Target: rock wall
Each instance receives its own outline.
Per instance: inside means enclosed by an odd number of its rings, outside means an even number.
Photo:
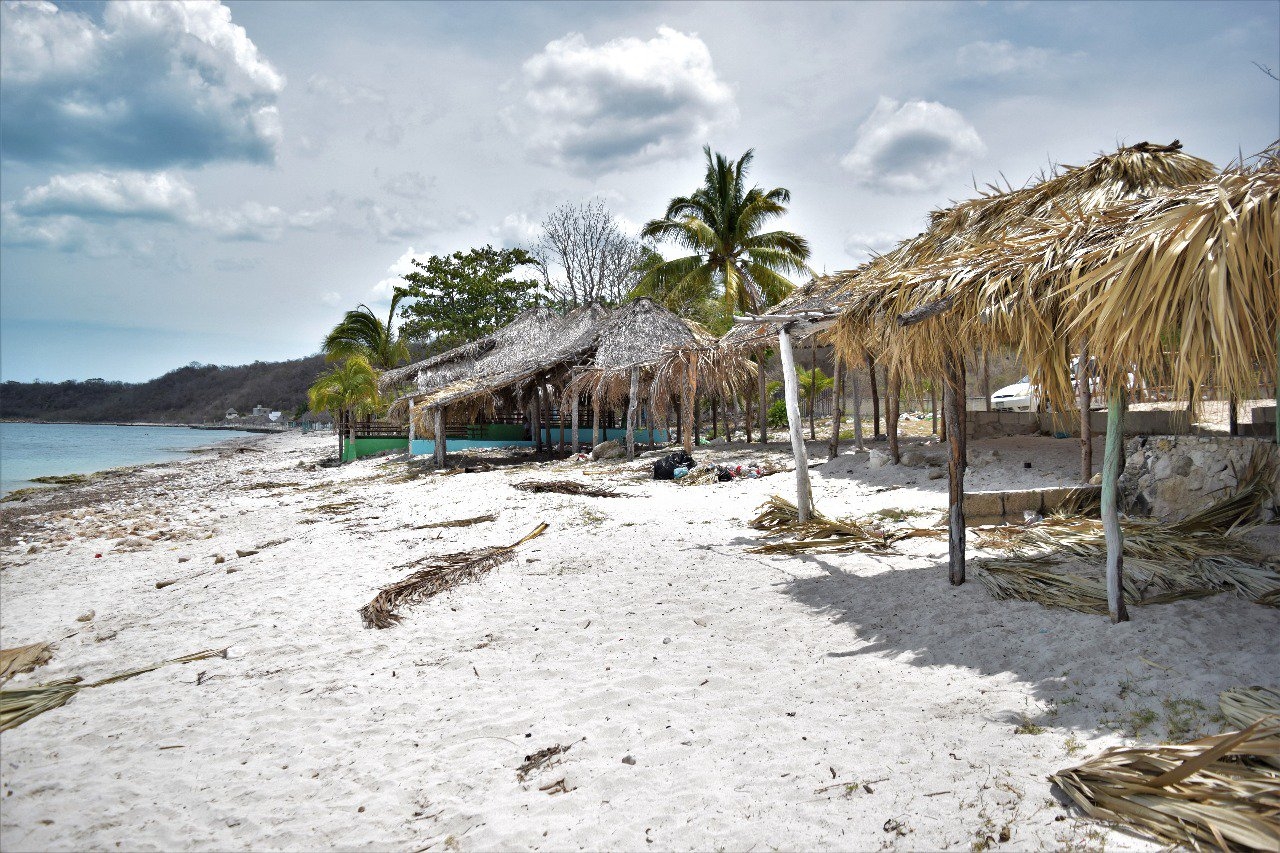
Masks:
[[[1204,509],[1233,490],[1257,447],[1272,455],[1275,473],[1274,493],[1280,494],[1280,447],[1268,439],[1178,435],[1174,436],[1140,436],[1126,442],[1126,464],[1120,478],[1120,488],[1125,512],[1138,516],[1152,516],[1165,520],[1177,520]],[[1264,511],[1269,518],[1275,512],[1277,499],[1273,497]]]

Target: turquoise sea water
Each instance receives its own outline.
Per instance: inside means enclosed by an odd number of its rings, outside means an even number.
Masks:
[[[187,450],[252,434],[240,431],[200,430],[182,427],[121,426],[109,425],[0,423],[0,494],[33,485],[31,477],[90,473],[114,467],[160,462],[182,457]]]

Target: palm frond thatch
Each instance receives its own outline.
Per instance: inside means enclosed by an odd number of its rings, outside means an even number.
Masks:
[[[1240,731],[1232,731],[1183,744],[1111,748],[1085,762],[1054,774],[1049,778],[1088,816],[1125,825],[1162,843],[1199,849],[1213,847],[1224,850],[1280,850],[1280,772],[1264,762],[1280,758],[1280,717],[1267,717]]]
[[[592,486],[568,480],[530,480],[513,484],[513,488],[524,491],[535,493],[552,493],[576,495],[595,497],[624,497],[610,488]]]
[[[395,626],[403,618],[395,611],[425,600],[468,581],[475,580],[513,558],[518,547],[543,534],[549,526],[542,522],[527,535],[511,545],[487,547],[473,551],[450,554],[434,558],[426,558],[407,565],[426,565],[406,577],[384,588],[367,604],[359,610],[365,628],[383,629]]]
[[[1219,705],[1222,715],[1232,727],[1243,729],[1259,721],[1266,716],[1280,717],[1280,689],[1258,686],[1232,688],[1219,694]]]
[[[132,678],[174,663],[185,663],[217,656],[226,657],[227,648],[215,650],[207,650],[125,671],[91,683],[82,683],[82,677],[74,677],[22,688],[0,690],[0,731],[9,730],[45,712],[66,704],[82,689],[99,687]]]
[[[852,519],[832,519],[814,509],[808,522],[800,524],[797,506],[776,494],[763,504],[760,512],[748,525],[755,529],[765,531],[767,537],[790,536],[792,541],[769,543],[749,549],[751,553],[795,553],[817,551],[864,551],[882,553],[890,550],[888,536]]]
[[[52,657],[52,647],[50,643],[41,642],[8,649],[0,649],[0,685],[17,675],[32,671],[37,667],[46,664]]]

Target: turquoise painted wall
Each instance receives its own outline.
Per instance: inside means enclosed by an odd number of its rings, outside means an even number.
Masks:
[[[448,439],[446,449],[450,452],[475,448],[532,447],[534,443],[528,440],[460,439]],[[430,455],[434,453],[434,440],[416,439],[411,442],[410,451],[412,455]],[[602,430],[605,439],[625,439],[626,431],[622,429]],[[579,444],[588,444],[592,439],[592,430],[588,428],[578,430]],[[668,441],[665,429],[654,429],[655,442],[664,443]],[[649,434],[647,430],[637,430],[637,442],[647,443]],[[558,441],[558,428],[553,430],[553,438]],[[523,435],[522,427],[514,427]]]
[[[356,438],[353,446],[351,438],[344,438],[342,460],[345,462],[368,456],[388,450],[404,450],[408,444],[408,435],[399,437],[362,437]]]

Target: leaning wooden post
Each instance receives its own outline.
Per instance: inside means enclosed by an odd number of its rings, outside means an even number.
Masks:
[[[575,389],[571,406],[571,447],[573,453],[577,453],[579,449],[579,425],[580,421],[579,402],[580,395]]]
[[[540,453],[542,449],[542,436],[540,414],[539,393],[536,387],[533,391],[529,404],[531,436],[534,442],[534,447],[535,453]]]
[[[796,373],[790,338],[786,326],[779,326],[779,350],[784,382],[784,390],[791,441],[796,468],[798,521],[803,524],[809,520],[811,513],[812,497],[808,471],[807,452],[803,435],[803,422],[801,418]]]
[[[635,434],[638,426],[637,422],[639,387],[639,370],[638,366],[632,366],[630,378],[630,389],[626,422],[627,434],[626,438],[627,460],[632,461],[635,457]]]
[[[1120,526],[1118,510],[1118,481],[1124,462],[1123,422],[1126,403],[1126,393],[1122,384],[1114,384],[1108,394],[1108,414],[1102,477],[1101,513],[1107,550],[1106,580],[1109,615],[1113,623],[1130,620],[1123,597],[1123,532]]]
[[[447,442],[445,432],[444,410],[442,406],[436,406],[433,411],[434,445],[434,457],[437,468],[443,468],[446,463]]]
[[[687,452],[691,452],[693,448],[693,406],[694,394],[691,365],[686,359],[683,366],[680,407],[680,438],[683,449]]]
[[[989,359],[987,351],[985,349],[982,354],[982,388],[984,399],[984,410],[990,412],[991,408],[990,374],[989,369]]]
[[[879,393],[874,360],[869,351],[864,351],[864,354],[869,376],[869,387],[872,409],[873,431],[873,440],[881,435]]]
[[[885,427],[888,440],[888,447],[891,458],[894,464],[900,464],[899,430],[901,387],[901,374],[899,369],[895,367],[889,374],[885,403],[886,413],[886,422]]]
[[[592,396],[592,450],[600,444],[601,404],[601,392],[598,386]]]
[[[1078,406],[1080,413],[1081,475],[1081,483],[1088,484],[1092,476],[1092,437],[1091,416],[1092,394],[1089,366],[1089,351],[1087,342],[1082,346],[1077,365],[1077,384]]]
[[[948,526],[949,580],[952,585],[964,584],[965,579],[965,553],[966,537],[964,511],[964,478],[967,461],[966,457],[965,370],[963,358],[949,349],[946,356],[946,384],[944,390],[944,408],[948,446],[949,499]]]
[[[849,377],[852,383],[852,399],[854,422],[854,436],[855,446],[858,451],[865,450],[862,421],[861,388],[857,368],[849,369]]]
[[[767,383],[765,349],[761,348],[757,356],[758,390],[759,409],[758,416],[760,432],[760,444],[767,444],[768,418]]]
[[[409,431],[410,453],[412,452],[412,443],[415,438],[414,407],[414,402],[410,399],[408,402],[408,421]]]
[[[840,431],[843,413],[843,397],[844,381],[840,356],[836,353],[834,359],[833,370],[834,374],[833,385],[833,395],[832,434],[829,444],[829,458],[835,458],[839,454]]]
[[[1229,396],[1228,429],[1230,436],[1239,436],[1238,406],[1238,402],[1234,393]]]

